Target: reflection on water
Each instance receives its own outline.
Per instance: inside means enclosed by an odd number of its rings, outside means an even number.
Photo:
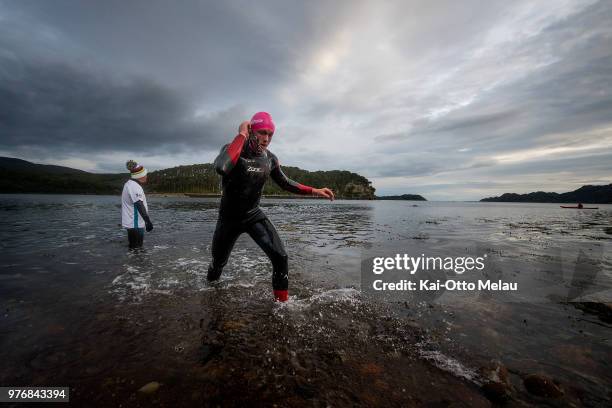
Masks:
[[[529,373],[541,370],[602,397],[612,379],[606,366],[610,353],[610,320],[605,308],[567,301],[595,294],[610,302],[612,283],[611,221],[612,206],[602,205],[598,211],[564,210],[553,204],[462,203],[342,201],[331,203],[318,200],[263,200],[262,207],[284,240],[290,260],[291,303],[276,313],[291,313],[320,303],[325,296],[360,305],[360,262],[363,251],[391,243],[415,242],[425,248],[457,250],[470,241],[498,256],[521,278],[537,279],[542,285],[562,285],[569,295],[564,298],[550,297],[546,301],[511,303],[482,297],[451,303],[414,302],[391,304],[398,316],[415,321],[428,333],[420,347],[423,356],[452,370],[472,374],[482,361],[497,357],[515,371]],[[60,333],[65,340],[79,335],[70,331],[95,311],[96,304],[137,304],[156,294],[170,298],[184,292],[206,294],[214,289],[204,281],[210,255],[210,243],[217,216],[218,200],[208,199],[150,197],[148,206],[156,229],[145,237],[144,250],[128,252],[125,232],[121,229],[118,197],[9,195],[0,198],[0,243],[3,255],[0,264],[0,303],[3,311],[0,346],[14,353],[14,361],[32,358],[31,365],[52,364],[34,352],[47,335],[40,325]],[[263,253],[246,234],[239,239],[218,287],[242,292],[271,285],[271,266]],[[559,266],[550,254],[562,247],[577,250],[581,244],[596,245],[597,251],[583,255],[598,262],[598,269],[590,275],[559,276]],[[68,353],[58,343],[56,352]]]

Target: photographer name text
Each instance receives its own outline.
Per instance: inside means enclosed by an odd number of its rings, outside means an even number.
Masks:
[[[479,280],[476,282],[469,282],[461,280],[447,280],[445,281],[424,279],[419,281],[402,280],[395,282],[385,282],[382,280],[374,280],[372,285],[374,290],[379,291],[438,291],[442,290],[455,291],[518,291],[518,284],[514,282],[505,282],[501,280],[496,281],[486,280]]]

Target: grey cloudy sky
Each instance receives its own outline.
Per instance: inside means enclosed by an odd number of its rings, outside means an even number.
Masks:
[[[278,126],[271,148],[284,163],[310,170],[348,169],[371,179],[379,194],[418,193],[435,200],[470,200],[507,192],[570,191],[584,184],[609,184],[612,167],[612,1],[332,1],[59,1],[0,0],[0,155],[74,167],[95,172],[122,172],[126,160],[132,157],[151,169],[212,161],[222,144],[234,137],[238,124],[260,109],[271,112]]]

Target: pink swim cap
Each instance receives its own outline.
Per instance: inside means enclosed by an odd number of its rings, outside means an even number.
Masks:
[[[254,132],[261,129],[266,129],[271,130],[273,134],[275,130],[275,126],[270,114],[266,112],[257,112],[252,118],[250,122],[251,128]]]

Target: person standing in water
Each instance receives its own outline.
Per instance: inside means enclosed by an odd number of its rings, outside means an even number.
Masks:
[[[153,225],[149,218],[147,202],[145,194],[141,185],[147,183],[147,171],[143,166],[138,164],[135,161],[131,160],[126,163],[127,168],[130,172],[130,178],[124,185],[122,193],[122,226],[127,229],[128,240],[130,249],[139,248],[143,246],[144,228],[148,232],[153,231]]]
[[[290,179],[283,173],[278,158],[268,148],[275,130],[275,126],[269,112],[258,112],[251,119],[240,124],[238,134],[233,141],[222,148],[214,163],[216,171],[222,176],[222,195],[217,222],[212,244],[212,260],[207,273],[207,281],[215,281],[219,279],[237,239],[245,231],[266,254],[272,263],[273,271],[272,281],[273,293],[276,300],[283,302],[288,300],[288,258],[281,240],[274,226],[260,208],[259,203],[264,185],[269,175],[283,189],[292,193],[318,196],[334,200],[334,192],[328,188],[314,188],[300,184]]]

